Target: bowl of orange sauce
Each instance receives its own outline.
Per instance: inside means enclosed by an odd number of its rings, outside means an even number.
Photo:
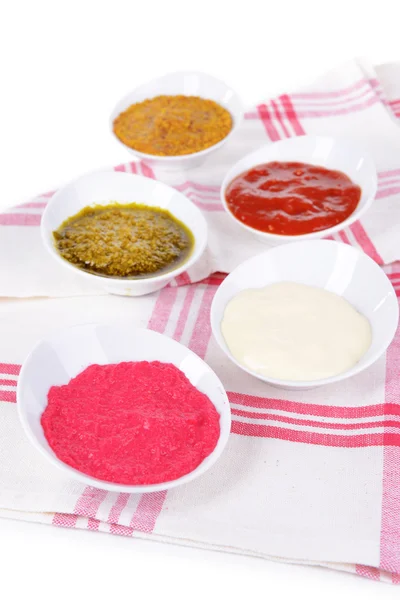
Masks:
[[[238,224],[263,240],[274,244],[302,239],[315,239],[332,235],[349,226],[360,218],[370,207],[375,197],[377,186],[377,175],[373,160],[365,151],[344,140],[327,137],[301,136],[280,141],[261,148],[247,155],[235,164],[228,172],[221,187],[221,200],[226,211]]]
[[[110,122],[111,131],[117,141],[123,145],[130,153],[152,166],[170,169],[189,169],[202,164],[208,157],[227,143],[240,124],[243,116],[243,105],[238,95],[228,84],[206,73],[182,71],[169,74],[151,81],[136,88],[124,97],[115,107],[111,115]]]

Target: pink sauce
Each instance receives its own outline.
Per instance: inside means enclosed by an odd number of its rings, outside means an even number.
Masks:
[[[60,460],[83,473],[104,481],[129,485],[152,484],[174,480],[192,471],[214,450],[220,435],[219,415],[209,398],[193,386],[182,372],[172,364],[157,362],[127,362],[111,365],[91,365],[66,385],[51,388],[48,394],[48,404],[41,418],[41,423],[48,443]]]

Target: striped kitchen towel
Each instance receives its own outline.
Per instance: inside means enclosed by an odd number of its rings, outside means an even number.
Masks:
[[[400,330],[385,356],[365,372],[341,383],[304,392],[277,390],[241,371],[224,356],[211,335],[209,319],[210,305],[221,278],[212,277],[202,283],[164,288],[158,294],[134,299],[114,296],[62,298],[0,301],[0,516],[168,542],[302,564],[319,565],[360,574],[375,580],[400,583],[400,360]],[[233,423],[228,444],[220,459],[208,472],[191,483],[168,491],[142,495],[116,494],[85,486],[68,478],[32,448],[18,421],[15,390],[21,363],[38,340],[62,327],[88,322],[107,323],[111,322],[151,328],[180,341],[206,360],[222,380],[230,399]],[[396,288],[400,291],[400,272],[394,270],[390,276]]]
[[[136,162],[118,166],[117,170],[136,173],[159,179],[183,192],[203,211],[209,226],[209,244],[203,259],[177,280],[177,284],[200,281],[214,272],[229,272],[244,260],[264,250],[265,245],[239,226],[224,212],[219,195],[220,184],[229,167],[245,154],[265,144],[296,135],[310,134],[331,135],[349,139],[366,148],[374,158],[379,175],[379,186],[375,202],[363,219],[345,230],[333,236],[337,240],[360,247],[381,265],[400,260],[400,128],[397,118],[400,114],[400,64],[373,68],[364,61],[354,60],[330,72],[303,90],[296,93],[282,95],[257,106],[246,112],[243,124],[229,143],[206,161],[202,167],[189,171],[169,173],[152,169],[144,163]],[[76,274],[65,271],[61,274],[58,266],[42,247],[39,229],[41,215],[50,194],[45,194],[29,203],[12,208],[0,216],[0,279],[2,283],[0,295],[11,297],[50,296],[54,297],[101,293],[92,283]]]

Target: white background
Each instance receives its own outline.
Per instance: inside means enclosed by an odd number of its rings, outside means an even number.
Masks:
[[[82,1],[4,0],[0,4],[0,207],[9,206],[51,189],[88,170],[127,161],[129,156],[112,138],[108,129],[108,117],[116,101],[137,84],[169,71],[185,69],[205,70],[230,82],[249,104],[274,94],[290,90],[352,56],[367,56],[375,63],[400,61],[398,0],[273,0],[229,0],[146,0]],[[39,525],[0,520],[0,596],[11,600],[22,597],[47,599],[79,598],[203,598],[321,598],[349,598],[359,593],[364,599],[398,597],[398,588],[320,569],[270,563],[259,560],[138,541],[103,534],[63,530]]]

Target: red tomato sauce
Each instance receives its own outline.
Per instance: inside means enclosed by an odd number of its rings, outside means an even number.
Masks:
[[[346,220],[355,211],[361,196],[361,189],[344,173],[313,165],[296,162],[272,162],[256,166],[235,178],[226,189],[226,200],[228,208],[239,221],[256,230],[279,235],[297,235],[315,232],[330,228]]]
[[[214,450],[220,435],[219,414],[207,396],[195,388],[178,368],[171,364],[158,362],[127,362],[110,365],[91,365],[65,385],[52,387],[48,394],[48,404],[40,420],[48,443],[60,460],[83,473],[104,481],[130,485],[153,484],[174,480],[192,471]]]

